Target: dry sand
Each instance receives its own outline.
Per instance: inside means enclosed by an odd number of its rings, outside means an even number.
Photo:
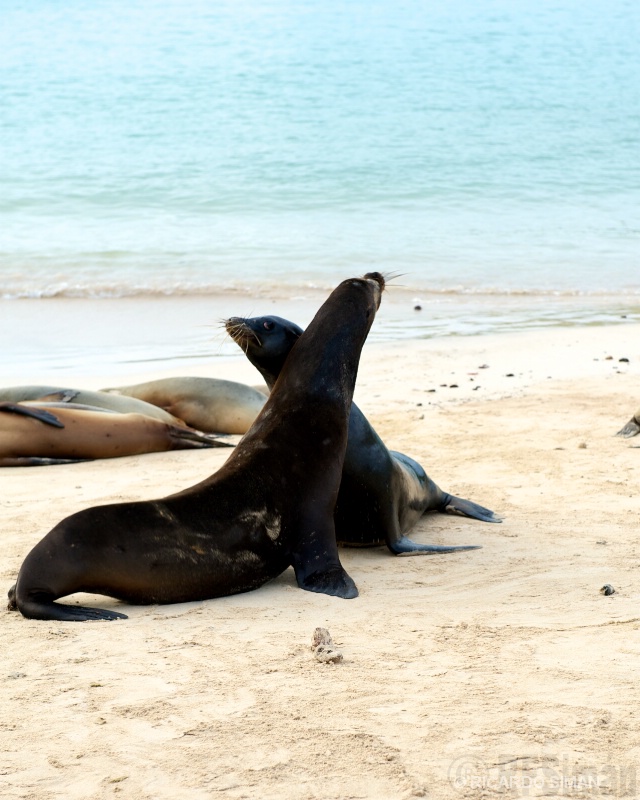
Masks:
[[[416,457],[441,487],[506,515],[501,526],[435,513],[426,516],[412,534],[419,542],[483,544],[483,550],[433,557],[393,557],[385,548],[341,551],[342,562],[361,590],[358,599],[346,601],[298,590],[291,570],[257,591],[224,599],[162,607],[124,607],[110,599],[82,597],[83,601],[114,605],[130,615],[124,622],[78,624],[34,621],[3,611],[0,798],[88,800],[116,797],[172,800],[340,798],[617,797],[640,797],[640,578],[638,472],[640,439],[623,440],[613,435],[640,406],[640,325],[622,324],[616,327],[557,329],[509,335],[366,346],[355,398],[388,445]],[[190,485],[215,470],[228,454],[217,450],[175,452],[54,467],[1,470],[2,578],[8,590],[28,550],[62,517],[91,504],[157,497]],[[315,627],[327,627],[345,659],[339,664],[318,663],[309,649]],[[240,357],[197,372],[257,383],[257,373]],[[98,389],[101,382],[68,375],[66,382]],[[612,597],[599,593],[605,582],[616,587]]]

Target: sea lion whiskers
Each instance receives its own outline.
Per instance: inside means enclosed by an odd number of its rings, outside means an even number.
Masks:
[[[384,273],[383,276],[385,280],[386,284],[389,289],[394,287],[389,287],[389,283],[397,279],[405,276],[409,274],[408,272],[393,271],[393,272]],[[394,286],[398,286],[398,284],[394,284]]]
[[[244,319],[235,317],[227,320],[221,320],[221,324],[232,339],[235,342],[241,347],[246,356],[251,341],[255,342],[257,346],[262,347],[262,342],[258,334],[244,323]]]

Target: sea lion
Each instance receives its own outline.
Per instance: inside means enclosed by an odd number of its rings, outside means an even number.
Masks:
[[[358,594],[354,583],[341,566],[336,543],[333,513],[339,487],[347,439],[348,418],[361,350],[379,305],[385,278],[374,272],[362,278],[345,280],[332,292],[294,348],[261,413],[220,470],[193,487],[155,501],[121,503],[88,508],[61,521],[27,555],[9,595],[9,605],[30,618],[64,620],[114,619],[125,617],[119,612],[59,604],[55,600],[78,591],[109,595],[129,603],[142,604],[196,601],[255,589],[293,565],[300,588],[350,599]]]
[[[131,413],[143,414],[166,423],[180,425],[183,421],[164,410],[150,403],[146,403],[133,397],[123,397],[99,391],[91,391],[65,387],[28,385],[0,388],[0,402],[5,401],[15,403],[26,401],[55,402],[89,406],[99,409],[115,411],[126,414]]]
[[[501,518],[492,511],[474,503],[442,491],[427,475],[419,463],[400,452],[389,451],[356,404],[352,403],[349,423],[348,440],[341,485],[335,512],[336,537],[340,543],[355,546],[371,546],[385,543],[394,554],[412,553],[419,554],[445,553],[461,550],[475,549],[475,546],[442,546],[416,543],[404,536],[426,511],[454,512],[487,522],[501,522]],[[248,318],[233,317],[225,322],[226,330],[244,351],[250,361],[261,373],[269,387],[273,386],[290,352],[303,331],[294,323],[275,316]]]
[[[189,448],[232,446],[229,442],[221,441],[212,435],[196,431],[180,423],[175,425],[135,413],[124,414],[95,407],[61,403],[24,402],[20,403],[0,402],[0,466],[37,466]]]
[[[636,413],[616,435],[626,438],[630,438],[640,433],[640,409]]]
[[[173,377],[127,386],[106,388],[101,391],[109,394],[133,397],[162,408],[196,429],[208,432],[219,432],[237,434],[245,434],[266,402],[266,398],[263,393],[247,385],[232,381],[202,377]]]

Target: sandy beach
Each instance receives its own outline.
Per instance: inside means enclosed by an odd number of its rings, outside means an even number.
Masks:
[[[640,609],[638,464],[640,440],[613,436],[640,406],[640,325],[628,322],[613,326],[556,328],[510,334],[366,344],[355,398],[388,446],[414,456],[443,489],[487,506],[506,517],[498,526],[450,515],[427,514],[412,534],[415,541],[483,545],[480,550],[441,556],[393,557],[385,548],[341,550],[341,560],[361,591],[358,599],[346,601],[298,590],[291,569],[257,591],[223,599],[169,606],[125,607],[115,601],[83,596],[83,602],[119,608],[130,616],[123,622],[77,624],[33,621],[3,610],[0,797],[34,800],[102,800],[108,798],[207,800],[217,797],[283,800],[520,797],[640,797]],[[228,455],[222,449],[165,453],[52,467],[1,470],[2,592],[9,589],[27,552],[59,519],[88,505],[158,497],[189,486],[216,470]],[[241,355],[199,364],[189,373],[258,383],[259,375]],[[320,664],[309,649],[315,627],[326,627],[345,656],[341,664]],[[64,383],[89,388],[132,380],[129,370],[121,375],[64,374]],[[182,372],[170,364],[140,377]],[[599,592],[607,582],[616,589],[610,597]]]

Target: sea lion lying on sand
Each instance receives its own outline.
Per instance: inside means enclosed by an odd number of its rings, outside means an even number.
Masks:
[[[29,385],[0,388],[0,402],[5,401],[15,403],[20,403],[24,401],[37,401],[43,403],[65,403],[71,405],[79,405],[119,412],[125,414],[133,413],[142,414],[169,424],[182,424],[183,420],[154,405],[132,397],[122,397],[99,391],[94,391],[63,387]]]
[[[266,402],[266,398],[263,393],[247,385],[232,381],[202,377],[173,377],[127,386],[106,388],[101,391],[115,396],[120,395],[138,399],[162,408],[185,422],[189,426],[207,432],[217,432],[235,434],[245,434]]]
[[[176,420],[175,425],[139,413],[121,413],[79,404],[27,402],[18,403],[0,402],[0,467],[15,466],[40,466],[190,448],[234,446],[216,437],[194,430]]]
[[[469,501],[444,492],[426,474],[420,464],[402,453],[388,450],[357,405],[352,403],[349,424],[348,441],[341,484],[335,512],[336,536],[341,544],[368,546],[385,543],[393,553],[432,554],[474,549],[476,546],[443,546],[415,543],[405,536],[426,511],[454,512],[486,522],[501,522],[501,518],[492,511]],[[275,316],[266,316],[247,319],[234,317],[225,322],[226,330],[262,375],[269,387],[273,387],[290,353],[303,332],[296,324]]]

